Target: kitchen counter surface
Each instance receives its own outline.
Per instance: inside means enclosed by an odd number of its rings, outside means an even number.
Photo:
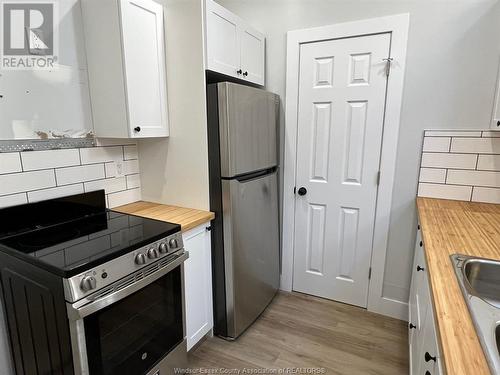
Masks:
[[[210,221],[214,219],[215,215],[213,212],[189,208],[168,205],[144,201],[140,201],[133,203],[113,208],[113,210],[133,215],[180,224],[183,232],[185,232],[202,224]]]
[[[460,374],[490,374],[489,368],[460,288],[449,256],[456,253],[500,260],[500,205],[426,198],[418,197],[417,202],[418,211],[421,227],[430,284],[443,356],[447,374],[451,375]]]

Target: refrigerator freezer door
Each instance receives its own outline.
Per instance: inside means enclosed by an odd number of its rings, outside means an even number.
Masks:
[[[222,180],[223,200],[224,246],[227,322],[227,336],[237,338],[263,311],[273,298],[279,286],[279,239],[278,218],[277,171],[270,174],[244,181],[235,180]]]
[[[263,90],[232,83],[225,82],[218,85],[219,129],[220,143],[221,177],[232,177],[254,171],[263,170],[277,165],[277,125],[279,98],[278,96]]]

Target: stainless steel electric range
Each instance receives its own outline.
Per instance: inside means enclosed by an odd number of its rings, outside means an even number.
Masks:
[[[104,191],[93,192],[14,207],[0,210],[0,266],[3,300],[10,339],[14,367],[17,374],[66,374],[115,375],[170,374],[175,367],[185,367],[186,357],[183,262],[189,257],[184,249],[179,225],[123,214],[106,209]]]

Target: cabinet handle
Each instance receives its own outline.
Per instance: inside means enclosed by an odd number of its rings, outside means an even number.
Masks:
[[[420,224],[419,226],[418,224],[417,229],[420,230],[421,226],[420,228]]]
[[[416,270],[419,271],[424,271],[425,269],[424,268],[419,266],[418,264]]]
[[[423,245],[423,241],[420,241],[419,246],[422,247]]]
[[[212,229],[212,227],[211,226],[207,226],[206,229],[206,231],[211,231]]]
[[[500,120],[499,121],[498,120],[496,124],[498,128],[499,126],[500,128]]]
[[[238,74],[242,74],[242,70],[240,69],[235,72]]]
[[[139,126],[138,126],[134,128],[135,133],[136,132],[140,132],[141,131],[141,127]]]
[[[427,372],[426,370],[425,375],[433,375],[428,371]]]
[[[414,329],[417,327],[410,322],[409,325],[409,329]]]
[[[436,358],[435,356],[431,356],[428,352],[426,352],[424,358],[426,362],[428,362],[432,360],[432,361],[436,362]]]
[[[244,77],[248,76],[248,72],[246,70],[243,74],[243,76],[246,76]]]

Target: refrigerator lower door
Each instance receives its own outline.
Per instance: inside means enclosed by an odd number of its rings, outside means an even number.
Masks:
[[[270,174],[247,180],[222,180],[225,278],[227,321],[227,336],[236,338],[253,323],[271,301],[279,287],[279,236],[278,213],[277,171]]]

